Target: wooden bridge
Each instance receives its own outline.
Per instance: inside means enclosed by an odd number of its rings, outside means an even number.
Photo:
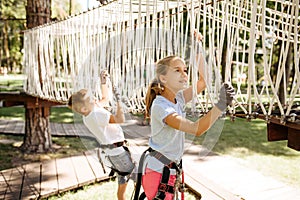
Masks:
[[[184,159],[185,181],[187,186],[192,190],[202,195],[202,199],[207,200],[232,200],[236,199],[271,200],[295,199],[300,196],[300,192],[293,188],[287,185],[268,177],[263,176],[257,172],[246,168],[226,157],[222,157],[212,153],[202,158],[198,156],[201,146],[194,145],[185,152]],[[0,172],[0,199],[39,199],[44,198],[86,185],[108,179],[108,170],[102,167],[94,156],[86,152],[83,152],[78,155],[35,163],[28,164],[5,170]],[[122,127],[130,144],[130,148],[134,155],[134,159],[138,159],[142,151],[147,148],[148,138],[150,131],[149,126],[128,125]],[[84,126],[71,124],[51,123],[52,136],[77,136],[82,134],[89,135],[89,131]],[[0,133],[5,134],[24,134],[24,121],[0,120]]]

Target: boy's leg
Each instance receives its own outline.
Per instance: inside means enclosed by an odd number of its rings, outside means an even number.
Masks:
[[[126,199],[125,196],[126,189],[127,185],[127,183],[123,183],[125,184],[118,184],[118,193],[117,191],[118,200],[125,200]]]

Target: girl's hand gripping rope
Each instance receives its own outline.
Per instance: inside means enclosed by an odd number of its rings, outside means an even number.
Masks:
[[[228,83],[224,83],[220,89],[219,100],[215,105],[219,110],[224,111],[227,107],[227,106],[231,104],[234,98],[235,94],[234,88]]]
[[[101,70],[100,77],[101,84],[106,84],[109,78],[109,74],[108,74],[107,70],[103,70],[102,72]]]
[[[202,34],[196,30],[194,30],[194,37],[196,41],[197,42],[201,42],[203,38]]]
[[[121,101],[121,95],[117,87],[115,86],[113,86],[113,92],[115,97],[118,102]]]

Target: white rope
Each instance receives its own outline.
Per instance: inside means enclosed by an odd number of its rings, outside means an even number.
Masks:
[[[122,96],[128,98],[127,103],[128,110],[139,112],[144,110],[145,106],[144,99],[148,85],[155,75],[154,63],[165,56],[175,54],[186,59],[189,69],[189,82],[193,83],[199,79],[195,59],[196,46],[190,33],[195,29],[201,31],[203,36],[202,47],[203,55],[206,59],[206,64],[204,76],[207,84],[206,94],[196,95],[196,86],[192,84],[194,96],[191,106],[193,111],[207,112],[217,97],[222,81],[220,70],[225,59],[225,80],[236,84],[236,102],[230,111],[234,114],[238,110],[249,116],[255,111],[254,105],[258,105],[266,118],[272,114],[275,104],[279,109],[281,116],[289,116],[292,110],[292,106],[299,96],[299,76],[300,38],[298,26],[299,22],[299,0],[274,2],[274,8],[268,6],[269,0],[258,1],[254,0],[236,1],[207,1],[190,1],[132,0],[128,2],[120,0],[61,21],[45,25],[26,31],[24,35],[24,64],[27,81],[23,88],[27,93],[44,98],[57,101],[66,101],[73,92],[82,88],[87,88],[98,97],[102,97],[99,85],[99,75],[102,69],[109,69],[112,79],[112,84],[119,86]],[[292,84],[286,79],[285,64],[288,59],[289,53],[293,53],[293,58],[291,62],[294,75]],[[281,80],[285,87],[285,102],[280,102],[278,93]],[[271,77],[275,57],[279,57],[277,73],[275,77]],[[254,59],[259,49],[262,49],[262,64],[259,66]],[[263,72],[261,76],[265,83],[259,91],[257,87],[260,67]],[[280,40],[282,44],[278,54],[275,50],[276,42]],[[244,83],[248,84],[245,92]],[[240,76],[245,73],[247,77]]]

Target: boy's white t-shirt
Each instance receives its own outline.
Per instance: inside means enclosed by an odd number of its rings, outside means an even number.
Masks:
[[[91,131],[98,141],[102,144],[112,144],[118,142],[124,141],[125,140],[123,131],[119,124],[111,123],[109,123],[111,113],[103,108],[94,105],[94,109],[87,116],[83,116],[83,121],[86,127]],[[125,151],[123,147],[117,147],[119,148],[109,149],[105,149],[106,154],[109,155],[117,155]]]
[[[171,160],[176,162],[180,161],[184,152],[185,133],[181,131],[175,129],[167,125],[163,120],[169,115],[176,112],[179,115],[185,117],[184,106],[185,102],[182,90],[176,94],[176,104],[171,102],[162,96],[157,96],[153,103],[151,107],[151,136],[149,140],[149,144],[151,148],[158,151],[164,155]]]

